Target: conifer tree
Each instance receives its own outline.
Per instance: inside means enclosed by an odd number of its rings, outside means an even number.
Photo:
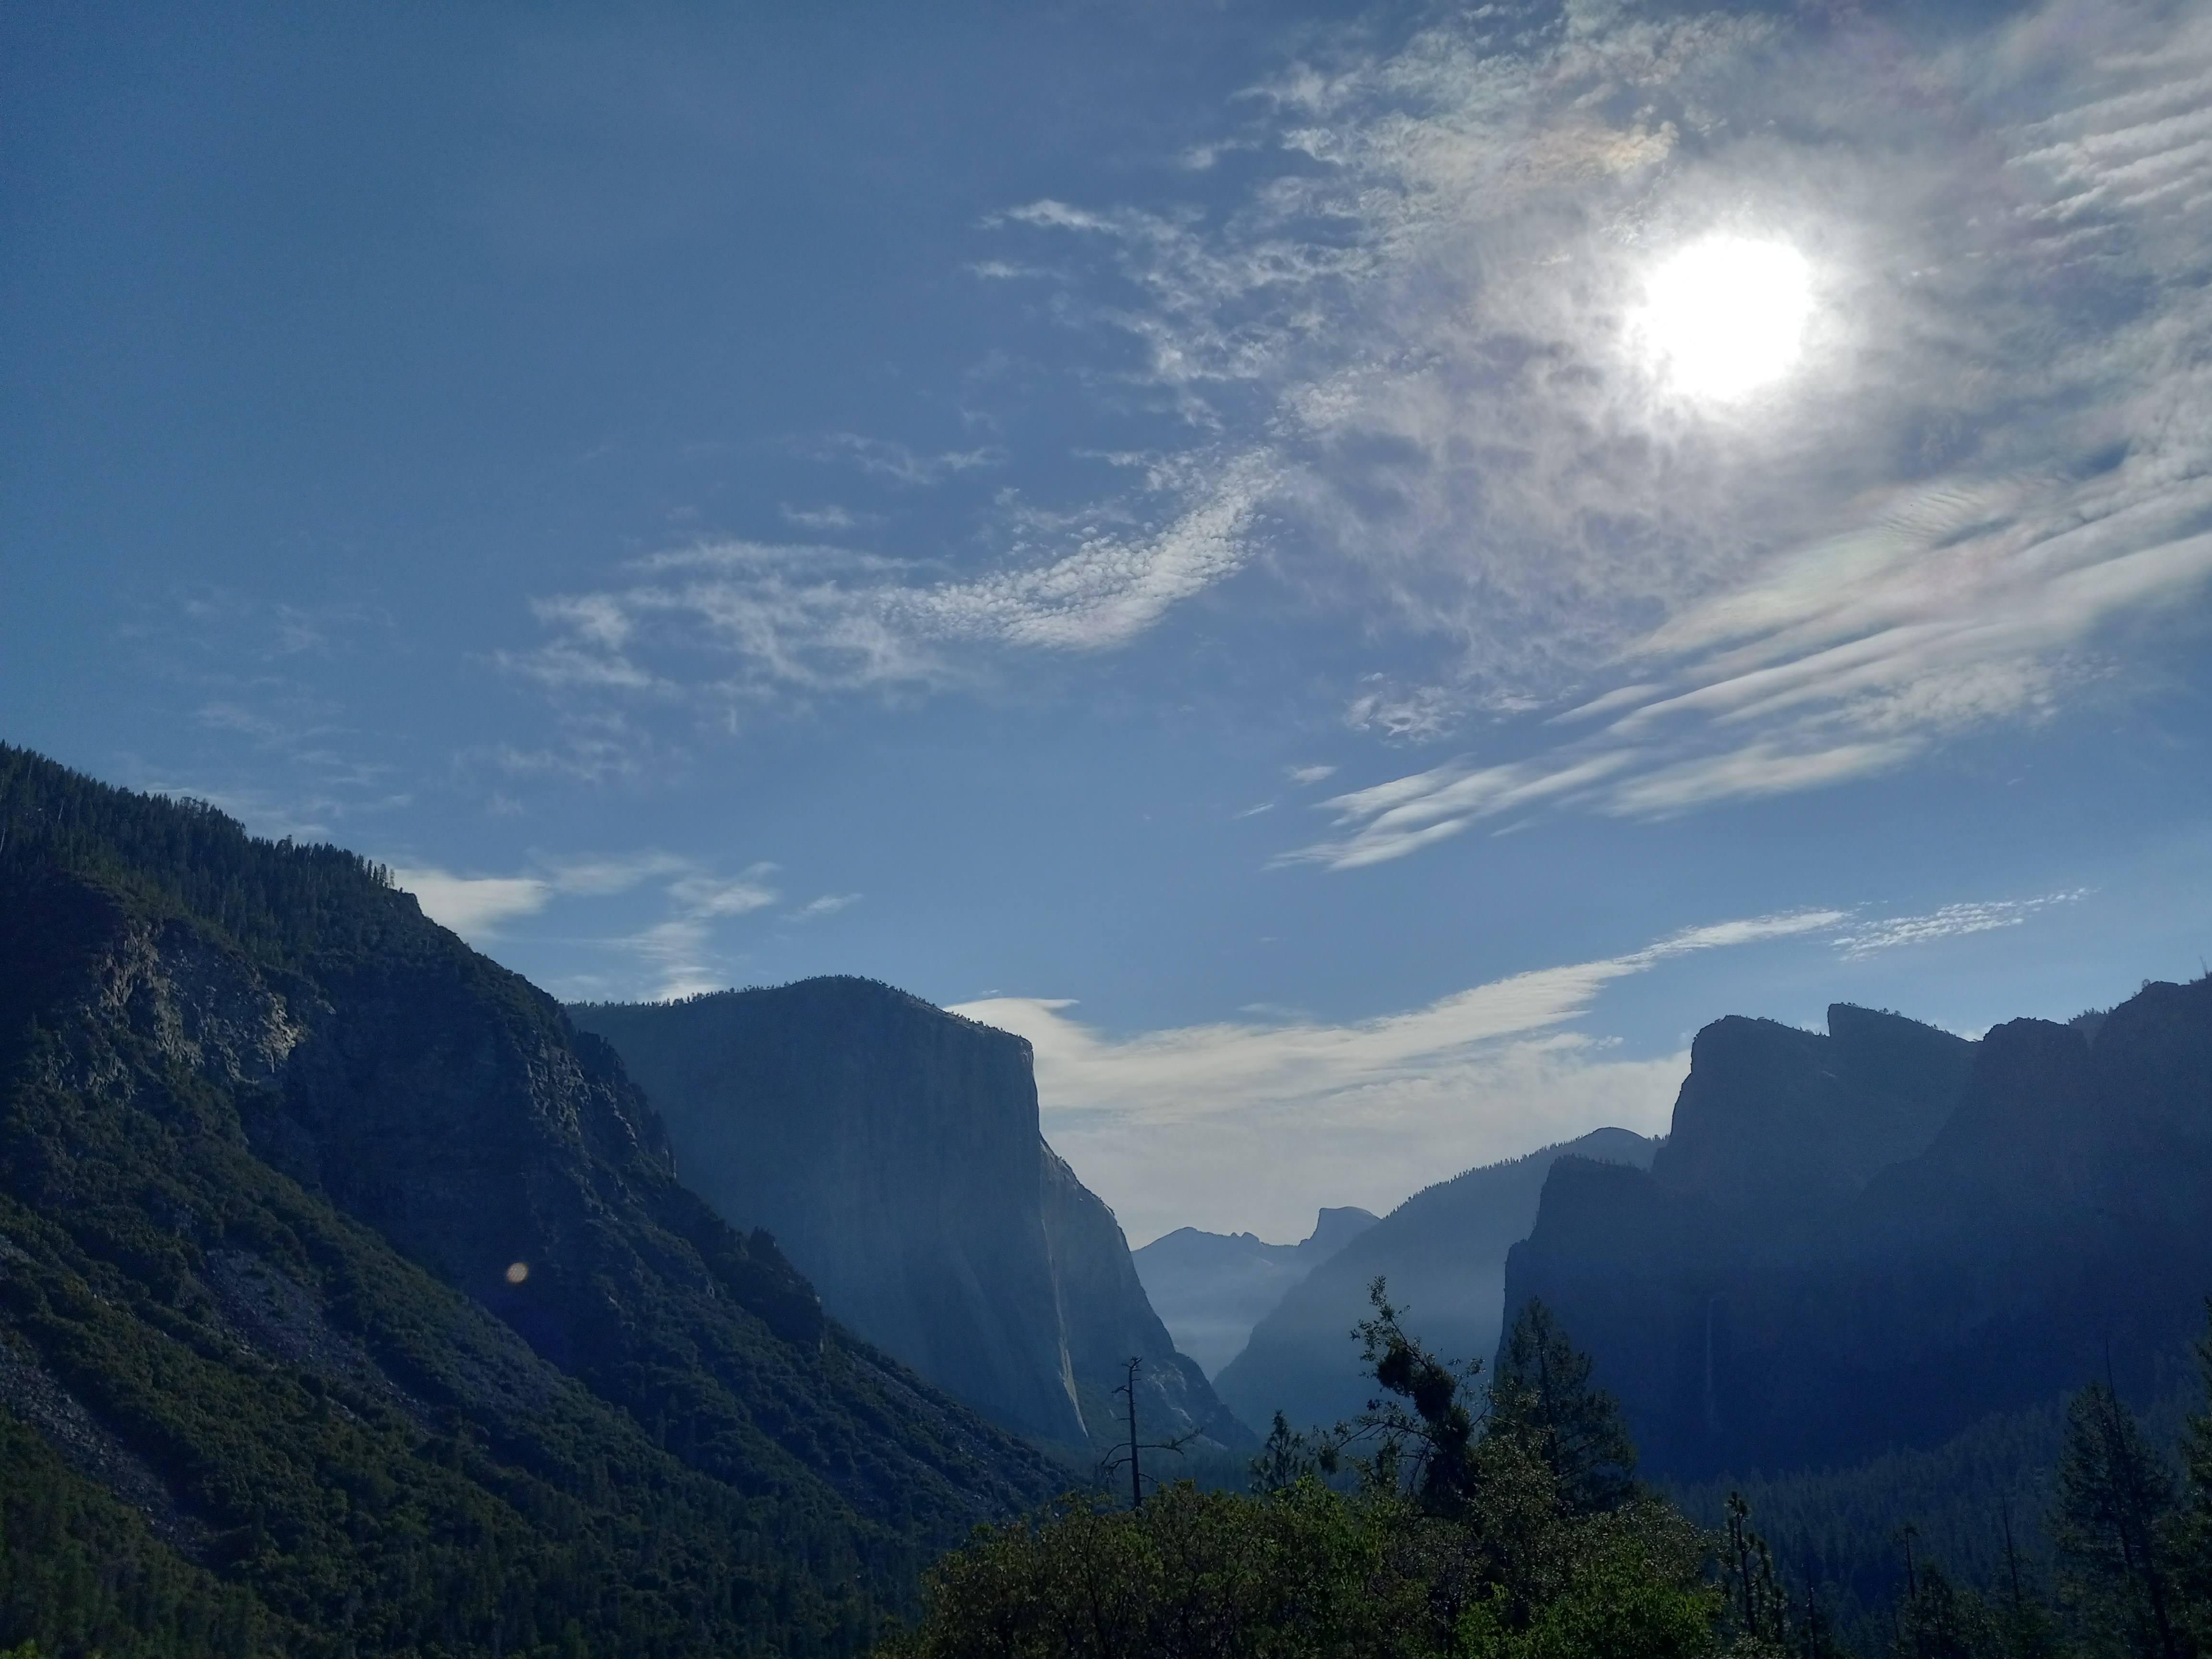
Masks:
[[[1537,1449],[1559,1483],[1562,1500],[1573,1512],[1591,1513],[1618,1507],[1633,1494],[1636,1452],[1614,1395],[1591,1384],[1592,1359],[1574,1348],[1546,1304],[1533,1297],[1518,1310],[1490,1391],[1490,1432],[1522,1435]]]
[[[2201,1652],[2212,1652],[2212,1297],[2207,1297],[2208,1330],[2195,1346],[2204,1392],[2204,1407],[2185,1420],[2182,1447],[2185,1464],[2184,1499],[2172,1527],[2175,1583],[2181,1621]]]
[[[2187,1659],[2197,1646],[2177,1619],[2171,1534],[2178,1505],[2173,1475],[2148,1443],[2135,1417],[2107,1383],[2094,1382],[2079,1392],[2069,1404],[2067,1435],[2057,1475],[2057,1502],[2051,1530],[2068,1573],[2068,1588],[2093,1639],[2145,1659]]]

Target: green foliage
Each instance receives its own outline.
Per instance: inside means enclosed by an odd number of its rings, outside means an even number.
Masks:
[[[92,1481],[69,1468],[43,1437],[0,1409],[0,1628],[1,1659],[64,1659],[94,1652],[116,1659],[205,1659],[272,1656],[295,1647],[306,1634],[269,1613],[252,1595],[180,1559],[149,1536],[144,1522]]]
[[[2174,1477],[2145,1437],[2134,1415],[2106,1384],[2097,1382],[2081,1390],[2069,1405],[2067,1440],[2059,1462],[2054,1533],[2064,1572],[2062,1586],[2094,1647],[2157,1659],[2181,1659],[2194,1650],[2178,1606],[2172,1542],[2179,1502]]]
[[[2212,1298],[2207,1298],[2207,1333],[2195,1344],[2202,1389],[2200,1409],[2185,1419],[2181,1437],[2185,1474],[2181,1503],[2171,1522],[2170,1535],[2175,1581],[2185,1632],[2202,1652],[2212,1652]]]
[[[1724,1591],[1705,1574],[1710,1540],[1668,1505],[1613,1480],[1591,1501],[1590,1461],[1562,1448],[1600,1447],[1613,1468],[1632,1455],[1589,1386],[1589,1364],[1550,1323],[1531,1323],[1538,1375],[1550,1367],[1557,1423],[1598,1426],[1590,1437],[1547,1436],[1541,1402],[1478,1414],[1468,1399],[1478,1367],[1448,1364],[1413,1337],[1377,1282],[1372,1317],[1358,1328],[1385,1400],[1334,1436],[1310,1439],[1278,1416],[1247,1494],[1203,1492],[1184,1482],[1127,1510],[1072,1499],[1024,1522],[981,1529],[931,1576],[921,1626],[883,1650],[901,1659],[1136,1656],[1460,1656],[1463,1659],[1684,1659],[1720,1652]],[[1322,1481],[1352,1443],[1371,1449],[1348,1464],[1360,1477],[1357,1492],[1336,1491]]]
[[[1692,1659],[1716,1652],[1716,1615],[1722,1595],[1697,1576],[1698,1540],[1672,1518],[1652,1514],[1626,1517],[1616,1513],[1585,1521],[1572,1555],[1573,1568],[1559,1593],[1535,1604],[1516,1630],[1507,1594],[1496,1588],[1461,1615],[1455,1651],[1468,1659]]]
[[[1574,1349],[1544,1303],[1531,1297],[1518,1311],[1511,1331],[1501,1350],[1498,1370],[1490,1389],[1491,1431],[1522,1435],[1537,1445],[1560,1486],[1563,1501],[1580,1513],[1613,1508],[1631,1496],[1637,1455],[1614,1395],[1591,1384],[1592,1360]]]
[[[922,1562],[975,1520],[1040,1497],[1044,1463],[835,1329],[768,1239],[739,1236],[668,1176],[645,1110],[602,1047],[575,1038],[556,1004],[433,925],[373,866],[336,849],[257,842],[213,810],[116,791],[0,745],[0,1644],[35,1638],[51,1659],[167,1654],[648,1656],[855,1653],[872,1641],[884,1607],[909,1604]],[[558,1370],[505,1324],[371,1225],[383,1146],[373,1136],[323,1180],[368,1195],[356,1214],[263,1159],[263,1134],[303,1109],[295,1063],[283,1098],[195,1061],[161,1000],[173,954],[195,976],[197,1018],[251,1024],[270,995],[319,1027],[315,1106],[341,1129],[381,1101],[430,1125],[430,1158],[484,1157],[480,1123],[505,1135],[490,1160],[538,1159],[532,1203],[555,1205],[530,1277],[531,1306],[599,1310]],[[477,1069],[458,1087],[428,1066],[379,1097],[355,1087],[347,1066],[404,1065],[437,1042]]]
[[[1459,1513],[1472,1501],[1477,1478],[1474,1460],[1478,1419],[1467,1397],[1480,1362],[1452,1364],[1431,1352],[1401,1327],[1401,1311],[1389,1302],[1385,1280],[1378,1276],[1369,1287],[1374,1315],[1355,1327],[1364,1363],[1391,1398],[1372,1401],[1361,1418],[1339,1430],[1340,1441],[1370,1439],[1378,1448],[1363,1466],[1370,1486],[1394,1491],[1402,1478],[1426,1511],[1441,1516]]]
[[[1182,1659],[1182,1656],[1412,1656],[1443,1650],[1419,1579],[1408,1572],[1401,1547],[1404,1514],[1389,1506],[1359,1505],[1308,1479],[1261,1498],[1200,1490],[1187,1481],[1160,1490],[1137,1510],[1103,1509],[1075,1498],[1029,1521],[985,1529],[933,1569],[924,1594],[927,1613],[920,1627],[880,1650],[903,1659]]]

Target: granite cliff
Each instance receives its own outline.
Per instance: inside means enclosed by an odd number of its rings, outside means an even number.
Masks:
[[[661,1114],[684,1178],[728,1218],[766,1230],[818,1289],[830,1312],[934,1382],[1007,1424],[1066,1445],[1109,1442],[1121,1432],[1110,1397],[1128,1358],[1140,1358],[1139,1424],[1148,1438],[1194,1432],[1223,1445],[1249,1437],[1152,1310],[1114,1215],[1042,1141],[1029,1043],[871,981],[831,976],[780,988],[720,993],[674,1004],[574,1006],[570,1018],[611,1045]]]
[[[1371,1374],[1362,1369],[1352,1327],[1370,1312],[1367,1287],[1378,1274],[1387,1279],[1392,1297],[1430,1348],[1452,1358],[1486,1359],[1499,1340],[1507,1252],[1533,1225],[1546,1176],[1556,1160],[1570,1155],[1638,1166],[1650,1163],[1655,1143],[1625,1130],[1608,1128],[1515,1159],[1469,1170],[1415,1194],[1351,1240],[1289,1291],[1254,1330],[1243,1351],[1217,1376],[1217,1389],[1241,1417],[1265,1424],[1279,1409],[1295,1425],[1330,1424],[1355,1415],[1376,1390]]]
[[[1902,1018],[1838,1005],[1825,1036],[1759,1021],[1726,1018],[1699,1033],[1677,1106],[1674,1133],[1648,1173],[1563,1159],[1550,1173],[1535,1228],[1508,1263],[1508,1301],[1540,1296],[1596,1358],[1601,1379],[1621,1396],[1648,1468],[1679,1476],[1841,1464],[1895,1447],[1931,1447],[1989,1413],[2039,1406],[2110,1368],[2124,1392],[2152,1393],[2182,1356],[2212,1289],[2212,981],[2150,985],[2100,1021],[2011,1021],[1975,1044]]]
[[[661,1124],[605,1043],[575,1032],[552,1000],[433,924],[375,868],[334,848],[257,842],[213,810],[110,790],[23,751],[0,747],[0,1445],[8,1500],[37,1491],[0,1540],[7,1615],[74,1620],[110,1652],[548,1650],[556,1640],[658,1651],[852,1652],[866,1646],[879,1608],[907,1601],[920,1564],[973,1523],[1048,1496],[1056,1474],[1035,1453],[825,1317],[815,1291],[763,1233],[739,1233],[675,1180]],[[75,1589],[58,1566],[95,1537],[127,1564]],[[170,1606],[100,1600],[99,1583],[170,1585]]]

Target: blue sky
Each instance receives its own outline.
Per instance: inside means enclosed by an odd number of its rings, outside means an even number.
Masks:
[[[1425,1182],[1607,1121],[1660,1128],[1693,1030],[1729,1011],[1814,1024],[1833,999],[1895,1007],[1961,1030],[2108,1003],[2212,951],[2212,13],[2199,4],[1861,8],[1129,4],[9,9],[0,19],[0,690],[6,735],[112,781],[214,799],[262,833],[334,840],[392,864],[441,920],[562,996],[631,998],[856,971],[1023,1030],[1037,1043],[1048,1133],[1142,1241],[1182,1222],[1297,1237],[1323,1202],[1385,1207]]]

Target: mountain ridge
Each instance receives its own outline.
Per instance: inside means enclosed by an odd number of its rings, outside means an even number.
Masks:
[[[1536,1225],[1508,1261],[1509,1301],[1540,1297],[1591,1351],[1656,1471],[1688,1479],[1845,1463],[1891,1449],[1933,1446],[1990,1413],[2035,1407],[2110,1370],[2122,1388],[2148,1398],[2197,1332],[2212,1274],[2212,979],[2149,984],[2096,1022],[2009,1021],[1973,1042],[1923,1027],[1911,1034],[1838,1004],[1829,1036],[1721,1020],[1700,1031],[1677,1111],[1746,1127],[1723,1160],[1727,1179],[1665,1153],[1647,1173],[1559,1164],[1547,1182]],[[1849,1051],[1870,1042],[1896,1056],[1899,1038],[1937,1062],[1925,1073],[1909,1134],[1876,1111],[1857,1121],[1855,1156],[1832,1159],[1828,1179],[1808,1181],[1808,1152],[1852,1121],[1827,1110],[1856,1087]]]
[[[1221,1395],[1242,1415],[1265,1421],[1279,1409],[1294,1425],[1331,1423],[1356,1414],[1373,1392],[1372,1380],[1359,1366],[1352,1327],[1370,1312],[1366,1287],[1378,1275],[1389,1280],[1391,1295],[1431,1349],[1455,1358],[1487,1359],[1498,1342],[1504,1304],[1506,1251],[1534,1222],[1544,1176],[1554,1161],[1582,1147],[1603,1158],[1650,1159],[1656,1144],[1623,1129],[1606,1128],[1511,1159],[1465,1171],[1419,1190],[1313,1270],[1254,1328],[1248,1344],[1216,1379]]]
[[[0,1407],[59,1457],[78,1516],[141,1516],[144,1571],[289,1651],[552,1651],[568,1623],[590,1641],[672,1653],[770,1646],[787,1652],[858,1652],[927,1557],[981,1520],[1040,1502],[1061,1480],[1053,1465],[839,1328],[765,1234],[736,1232],[673,1180],[657,1119],[604,1044],[577,1037],[553,1000],[435,926],[374,866],[335,848],[258,842],[215,810],[114,790],[20,749],[0,750]],[[89,1602],[54,1617],[111,1618]]]

